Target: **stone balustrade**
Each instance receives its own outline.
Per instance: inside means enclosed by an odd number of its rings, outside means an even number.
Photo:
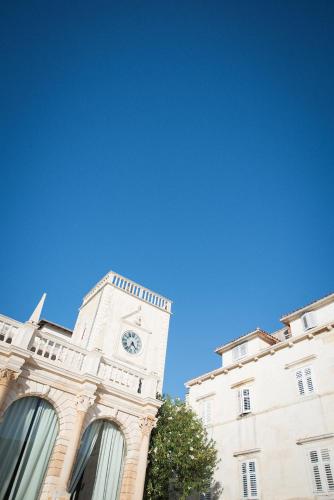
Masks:
[[[83,365],[84,358],[87,354],[87,351],[79,347],[74,345],[67,341],[59,338],[51,334],[43,332],[37,330],[28,349],[33,353],[33,356],[37,358],[39,357],[61,366],[71,371],[80,372]]]
[[[108,358],[103,358],[100,363],[97,376],[102,379],[106,384],[110,384],[115,387],[118,387],[132,393],[143,394],[146,389],[146,379],[141,373],[129,368],[126,366],[107,359]]]
[[[171,312],[172,301],[155,292],[154,292],[131,280],[111,271],[84,297],[83,305],[106,283],[108,283],[115,287],[144,301],[169,313]]]
[[[10,318],[6,317],[7,316],[0,315],[0,341],[7,342],[5,343],[11,344],[13,341],[17,333],[19,327],[19,323],[16,322]]]
[[[95,351],[89,351],[78,346],[65,339],[59,337],[50,333],[44,332],[36,328],[28,346],[27,351],[36,361],[40,360],[55,367],[79,374],[89,373],[99,378],[103,384],[142,397],[155,397],[156,392],[157,380],[154,376],[150,376],[119,362],[111,360],[103,356],[101,352]],[[23,333],[18,331],[21,325],[13,320],[4,316],[0,316],[0,347],[10,344],[14,347],[20,345],[20,337]]]

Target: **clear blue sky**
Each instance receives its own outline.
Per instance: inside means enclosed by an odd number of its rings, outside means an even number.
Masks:
[[[215,347],[258,326],[270,330],[277,328],[279,316],[334,290],[333,254],[334,154],[334,4],[332,0],[201,1],[167,2],[7,1],[1,4],[0,28],[1,168],[1,268],[0,312],[25,321],[44,290],[48,296],[43,316],[72,328],[82,296],[111,268],[175,300],[166,367],[165,392],[183,395],[183,381],[219,366],[220,359],[213,352]]]

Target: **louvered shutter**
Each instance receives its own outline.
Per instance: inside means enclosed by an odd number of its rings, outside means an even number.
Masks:
[[[251,412],[251,396],[250,389],[248,388],[246,389],[242,389],[238,391],[239,411],[240,415],[246,414]]]
[[[204,425],[207,425],[211,423],[211,418],[212,404],[212,400],[205,400],[203,401],[202,402],[202,420]]]
[[[297,370],[296,375],[298,390],[300,395],[304,395],[305,393],[303,378],[303,371],[301,370]]]
[[[322,449],[314,450],[309,452],[311,465],[313,474],[314,488],[315,493],[326,493],[333,492],[334,490],[333,465],[331,459],[331,451],[327,448]]]
[[[235,361],[243,357],[247,354],[248,344],[249,343],[245,342],[237,346],[232,349],[232,360]]]
[[[302,395],[309,394],[314,392],[314,386],[312,372],[312,368],[310,367],[306,367],[300,369],[296,371],[296,375],[298,390],[300,395]]]
[[[318,452],[317,450],[312,450],[314,451],[310,451],[310,458],[313,474],[315,492],[323,492],[322,480],[321,475],[319,459]]]
[[[304,369],[304,373],[306,384],[307,392],[310,393],[314,392],[314,389],[312,377],[312,371],[310,367],[308,367]]]
[[[248,487],[247,468],[247,462],[243,462],[241,466],[242,474],[242,488],[243,498],[248,498]]]
[[[247,344],[246,342],[242,344],[239,347],[239,357],[242,357],[246,355],[247,353]]]
[[[244,499],[258,499],[257,483],[256,470],[256,465],[255,461],[250,460],[248,461],[242,462],[241,466],[242,484],[242,494]]]
[[[304,330],[307,330],[315,327],[316,326],[316,322],[314,313],[312,312],[307,312],[309,313],[305,313],[302,317],[303,326]]]
[[[251,498],[256,498],[257,496],[257,485],[256,472],[256,468],[255,461],[249,461],[248,464],[249,474],[249,478],[250,488]]]

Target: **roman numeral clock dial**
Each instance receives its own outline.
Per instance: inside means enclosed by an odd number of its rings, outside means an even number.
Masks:
[[[122,338],[122,343],[123,347],[128,353],[133,354],[138,354],[141,350],[142,346],[142,342],[140,338],[135,332],[131,331],[127,331],[123,333]]]

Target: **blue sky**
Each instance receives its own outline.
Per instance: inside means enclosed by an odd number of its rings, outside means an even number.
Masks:
[[[333,249],[334,14],[334,4],[331,0],[305,1],[246,1],[82,2],[2,2],[0,21],[1,230],[2,234],[0,312],[25,321],[44,290],[48,296],[43,316],[72,328],[82,297],[110,268],[174,299],[166,368],[165,391],[181,396],[185,380],[217,367],[220,361],[213,348],[258,326],[271,331],[279,326],[279,316],[334,290]]]

